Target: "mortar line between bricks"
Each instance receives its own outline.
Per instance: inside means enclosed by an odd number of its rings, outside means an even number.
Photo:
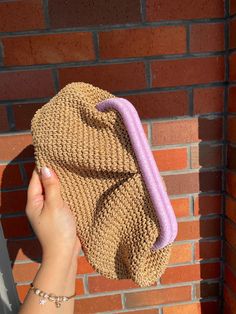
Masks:
[[[180,26],[188,24],[200,24],[204,23],[209,24],[209,23],[216,24],[214,23],[224,22],[225,18],[205,18],[201,19],[197,19],[175,20],[167,20],[155,22],[144,22],[134,23],[112,24],[91,26],[77,27],[58,28],[54,29],[37,30],[33,30],[10,32],[0,32],[0,37],[7,37],[29,35],[37,35],[54,34],[58,34],[58,33],[62,34],[72,32],[81,32],[104,31],[112,31],[118,29],[118,30],[123,29],[128,29],[132,28],[143,29],[151,27],[166,26]]]
[[[194,195],[192,195],[188,198],[190,199],[189,202],[189,214],[190,216],[194,216]],[[199,192],[197,195],[198,197]]]
[[[195,297],[195,285],[196,284],[192,283],[191,288],[191,299],[193,300],[197,299]]]
[[[33,162],[34,164],[35,160],[33,159],[26,159],[22,160],[18,159],[20,160],[15,161],[17,160],[10,161],[12,160],[8,161],[0,161],[0,165],[13,165],[18,164],[16,165],[21,164],[26,164],[30,162],[32,163]]]
[[[2,66],[4,66],[4,60],[3,62],[4,58],[4,48],[1,38],[0,39],[0,66],[4,67]]]
[[[211,301],[216,301],[219,299],[216,297],[213,297],[204,299],[199,298],[195,300],[187,301],[189,300],[176,302],[167,303],[169,304],[164,303],[152,306],[140,306],[136,307],[128,308],[124,310],[119,310],[115,312],[116,313],[128,313],[138,310],[136,311],[148,310],[152,310],[154,309],[159,310],[159,314],[162,314],[162,308],[173,307],[180,305],[183,305],[194,304],[197,302],[205,303]],[[114,312],[115,311],[108,311],[104,312],[99,312],[99,314],[114,314]]]
[[[126,293],[124,294],[129,294],[142,292],[146,292],[155,290],[155,291],[164,289],[179,288],[177,287],[191,286],[192,283],[199,283],[198,279],[194,281],[184,282],[180,285],[181,284],[177,285],[163,285],[158,287],[151,287],[131,289],[120,290],[110,291],[98,292],[86,295],[81,295],[77,296],[79,300],[80,299],[86,299],[96,297],[112,295],[121,294],[121,292]],[[218,282],[218,280],[217,281],[216,280],[216,278],[214,282]]]
[[[99,36],[98,32],[94,31],[92,33],[94,49],[93,49],[95,53],[95,58],[96,62],[99,62],[100,58],[99,43]]]
[[[145,76],[147,87],[147,88],[151,88],[152,86],[152,73],[150,64],[151,63],[147,60],[144,61],[145,71]]]
[[[146,123],[153,123],[158,122],[159,124],[162,123],[180,121],[190,121],[198,119],[211,119],[211,120],[224,117],[224,114],[220,112],[216,113],[203,114],[201,115],[191,116],[187,115],[170,117],[152,118],[140,118],[141,122]],[[25,134],[31,134],[31,130],[29,129],[25,130],[21,130],[13,132],[5,132],[0,134],[4,134],[2,135],[6,136],[10,134],[16,135],[24,133]]]
[[[223,136],[224,140],[223,151],[223,160],[224,170],[222,176],[222,190],[223,194],[222,203],[223,201],[222,208],[222,212],[223,210],[221,225],[222,238],[221,255],[222,259],[221,270],[221,278],[222,276],[220,293],[221,301],[220,307],[222,314],[224,309],[224,289],[223,291],[224,279],[225,261],[224,252],[226,243],[225,234],[225,228],[224,224],[226,217],[226,185],[227,163],[227,150],[228,146],[227,135],[227,131],[228,123],[227,125],[228,113],[228,97],[229,75],[229,0],[225,0],[225,14],[226,12],[225,21],[224,35],[225,41],[225,76],[227,84],[225,88],[224,95],[224,108],[223,115],[224,113],[223,124]]]
[[[187,147],[186,145],[187,153],[187,169],[194,169],[192,166],[192,155],[191,151],[192,145],[188,145]],[[199,147],[199,145],[196,145],[196,147]]]
[[[12,106],[6,106],[7,115],[7,119],[10,130],[11,131],[15,131],[15,119],[13,111]],[[1,133],[0,136],[2,133],[1,131]]]
[[[163,87],[158,87],[150,89],[143,89],[127,91],[117,91],[112,93],[115,95],[121,95],[126,96],[135,94],[140,95],[138,94],[146,93],[150,94],[158,92],[179,91],[188,89],[190,87],[187,85],[183,85],[183,86]],[[48,101],[52,98],[27,98],[8,100],[0,100],[0,105],[5,105],[6,103],[11,104],[20,104],[23,102],[28,102],[26,103],[35,102],[44,102]],[[214,83],[200,84],[195,84],[191,86],[194,88],[206,88],[223,87],[225,86],[225,82],[212,82]]]
[[[126,302],[125,293],[123,293],[123,288],[120,294],[121,294],[121,301],[122,309],[125,309],[126,308],[125,304],[126,306]]]
[[[28,185],[28,181],[27,181],[28,179],[26,171],[24,167],[23,168],[23,164],[18,164],[19,169],[21,177],[23,184],[24,185]]]
[[[194,53],[172,54],[158,55],[150,56],[136,57],[118,58],[110,59],[94,60],[74,62],[75,61],[64,63],[54,63],[46,64],[15,66],[1,66],[0,69],[1,72],[19,71],[20,70],[24,71],[29,70],[42,70],[48,69],[53,67],[61,69],[65,68],[84,67],[89,66],[109,65],[123,64],[128,63],[139,62],[143,62],[146,60],[154,61],[173,60],[184,60],[200,58],[204,59],[204,58],[225,56],[225,51],[216,51],[214,52],[202,52]]]
[[[76,296],[75,300],[91,299],[97,297],[105,297],[113,295],[119,295],[121,294],[117,291],[113,293],[110,290],[109,292],[99,293],[95,293],[88,295],[82,295]],[[206,303],[207,302],[211,301],[215,300],[214,301],[218,299],[217,297],[207,297],[209,298],[205,298]],[[159,307],[157,306],[163,307],[161,306],[166,306],[166,303],[161,303],[163,304],[154,305],[154,308]],[[149,307],[147,306],[143,307],[138,307],[139,310],[144,309]],[[197,299],[192,302],[194,303],[197,301],[203,300],[200,298]],[[180,302],[177,303],[185,304],[188,303],[185,301],[182,301]],[[175,305],[175,302],[174,302],[170,304],[173,305]],[[152,289],[155,290],[159,290],[157,289]],[[130,292],[132,294],[133,292],[134,291]],[[182,286],[186,286],[188,285],[184,285]],[[139,292],[143,292],[142,290]],[[135,292],[138,293],[138,292],[139,291]],[[132,309],[130,308],[129,308],[130,310]],[[172,288],[171,286],[170,288]],[[128,292],[127,294],[129,294]],[[169,303],[168,305],[170,305]]]
[[[186,52],[187,54],[191,54],[190,45],[191,35],[190,37],[191,28],[191,24],[187,24],[185,25],[186,35]]]
[[[197,115],[194,115],[194,106],[193,93],[193,89],[191,86],[188,90],[188,96],[189,116],[199,116],[199,115],[195,114]],[[213,113],[208,113],[211,114]]]
[[[59,82],[58,73],[57,69],[53,68],[52,71],[53,82],[54,88],[54,93],[56,94],[59,90]]]
[[[217,218],[222,218],[222,216],[221,214],[217,214],[213,213],[208,215],[200,216],[201,215],[192,216],[178,217],[177,220],[179,222],[188,222],[209,220],[213,220]],[[17,217],[26,216],[26,214],[24,210],[20,211],[7,213],[2,213],[0,214],[0,218],[6,219],[7,218],[12,218]]]
[[[145,25],[146,19],[146,0],[140,0],[140,10],[142,25]]]
[[[87,274],[83,274],[83,278],[84,288],[85,295],[89,295],[90,294],[88,284],[88,278]]]
[[[49,17],[48,4],[48,0],[43,0],[43,5],[44,19],[47,31],[48,30],[50,29],[50,21]]]

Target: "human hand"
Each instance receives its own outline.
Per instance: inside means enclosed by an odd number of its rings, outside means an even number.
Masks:
[[[61,258],[73,256],[73,255],[78,253],[81,248],[81,244],[76,234],[76,224],[75,219],[69,207],[62,198],[61,193],[61,188],[59,180],[55,172],[51,169],[47,170],[49,168],[42,167],[39,175],[35,168],[29,183],[27,194],[26,214],[36,235],[38,238],[42,247],[43,254],[43,258],[54,258],[58,256]],[[47,176],[50,174],[51,172],[51,176]]]

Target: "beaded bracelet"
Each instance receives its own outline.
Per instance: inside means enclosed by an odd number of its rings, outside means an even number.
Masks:
[[[30,285],[31,286],[30,291],[31,289],[34,293],[34,294],[39,296],[40,297],[41,297],[39,301],[40,304],[44,305],[47,301],[48,300],[55,303],[55,304],[58,309],[61,305],[62,300],[63,301],[67,301],[72,298],[76,296],[76,293],[70,296],[57,296],[51,293],[49,294],[35,287],[34,286],[32,282]]]

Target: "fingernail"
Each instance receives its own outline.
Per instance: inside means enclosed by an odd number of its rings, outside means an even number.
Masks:
[[[41,169],[42,177],[47,178],[51,177],[52,175],[51,171],[50,170],[50,169],[45,166],[44,165]]]

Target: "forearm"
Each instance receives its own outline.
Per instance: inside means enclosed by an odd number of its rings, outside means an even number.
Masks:
[[[52,293],[56,295],[65,296],[63,295],[69,296],[74,294],[75,288],[75,281],[76,271],[77,257],[72,255],[70,256],[62,254],[60,256],[56,256],[53,258],[47,257],[43,259],[42,263],[38,272],[33,282],[35,287],[43,291],[48,293]],[[62,302],[61,308],[56,308],[55,302],[48,301],[43,305],[39,303],[40,297],[34,294],[32,290],[29,291],[20,310],[19,314],[40,314],[69,313],[67,314],[73,313],[74,305],[74,298],[73,298],[66,302]]]

